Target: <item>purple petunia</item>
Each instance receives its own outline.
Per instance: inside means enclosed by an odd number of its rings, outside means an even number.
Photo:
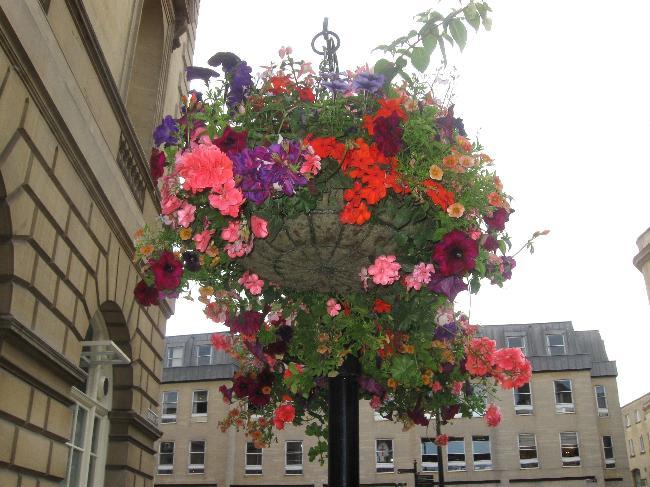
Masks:
[[[174,119],[169,115],[164,117],[162,122],[154,131],[153,138],[154,136],[154,144],[157,146],[163,144],[175,145],[178,141],[177,133],[178,135],[179,128]]]
[[[434,332],[434,339],[442,341],[448,341],[453,340],[459,331],[459,326],[452,322],[441,326],[437,326]]]
[[[459,276],[449,276],[445,277],[438,274],[433,274],[428,284],[428,288],[433,292],[447,296],[450,301],[453,301],[459,292],[467,290],[467,286]]]
[[[235,106],[244,101],[246,94],[253,83],[251,75],[252,68],[247,65],[245,61],[242,61],[235,66],[232,70],[227,72],[230,77],[230,84],[227,99],[227,104],[232,110]]]
[[[374,93],[378,92],[382,87],[384,83],[384,74],[376,74],[365,72],[364,73],[360,73],[353,79],[352,83],[352,87],[354,91],[360,91],[364,90],[369,92]]]

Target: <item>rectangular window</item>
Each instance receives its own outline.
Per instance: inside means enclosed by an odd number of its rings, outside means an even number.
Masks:
[[[302,441],[287,441],[285,444],[285,474],[290,475],[297,475],[303,473],[303,446]]]
[[[579,450],[578,435],[576,432],[560,432],[561,452],[563,467],[581,466]]]
[[[179,367],[183,365],[183,361],[184,347],[181,346],[177,347],[168,347],[167,352],[166,367]]]
[[[626,414],[625,417],[625,425],[626,427],[630,427],[631,425],[630,418],[629,414]]]
[[[597,405],[598,417],[608,417],[608,409],[605,386],[600,385],[595,385],[595,393]]]
[[[449,437],[449,441],[447,447],[447,467],[448,471],[466,471],[464,437]]]
[[[175,423],[177,416],[178,393],[174,391],[167,391],[162,393],[162,408],[161,423]]]
[[[422,471],[429,472],[434,472],[438,471],[438,455],[437,446],[432,439],[428,438],[421,438],[421,459]]]
[[[635,417],[636,423],[640,423],[642,420],[641,412],[639,410],[635,410]]]
[[[572,385],[571,380],[568,379],[554,380],[556,408],[556,413],[571,413],[575,412],[575,406],[572,397]]]
[[[189,454],[188,473],[193,474],[200,474],[204,473],[205,455],[205,441],[190,441],[189,450]]]
[[[640,449],[639,447],[640,454],[644,454],[646,453],[644,440],[643,436],[640,436]]]
[[[629,439],[628,441],[629,455],[630,457],[634,457],[635,455],[635,449],[634,444],[632,439]]]
[[[488,470],[492,469],[491,449],[490,438],[489,436],[472,436],[472,449],[474,470]]]
[[[245,474],[260,475],[262,474],[262,449],[255,447],[254,443],[248,442],[246,445],[246,455]]]
[[[208,344],[209,345],[200,345],[196,346],[196,356],[197,366],[209,365],[211,364],[212,350],[212,346]]]
[[[539,463],[536,444],[536,438],[534,434],[528,433],[520,433],[518,436],[518,442],[520,462],[520,468],[524,469],[539,468]]]
[[[193,392],[192,411],[192,416],[203,416],[207,415],[208,395],[208,390],[199,390]]]
[[[380,473],[387,472],[394,472],[394,462],[393,439],[376,439],[376,472]]]
[[[506,344],[507,348],[519,348],[527,356],[526,341],[525,336],[507,336],[506,339]]]
[[[522,387],[513,389],[514,399],[514,403],[515,411],[516,415],[529,415],[533,413],[533,408],[531,387],[530,383],[520,386]]]
[[[161,442],[159,446],[159,450],[158,467],[157,473],[163,475],[168,475],[173,474],[174,452],[174,442]]]
[[[547,349],[548,355],[565,355],[566,353],[565,342],[564,335],[560,334],[554,334],[550,335],[546,335],[547,341]]]
[[[602,436],[603,449],[603,453],[605,462],[605,468],[615,468],[615,459],[613,449],[613,444],[611,436]]]

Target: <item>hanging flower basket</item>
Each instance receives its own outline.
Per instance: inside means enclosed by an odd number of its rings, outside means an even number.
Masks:
[[[309,63],[297,61],[288,48],[282,48],[279,64],[268,67],[254,82],[249,65],[231,53],[218,53],[209,62],[221,72],[202,68],[190,74],[207,79],[216,78],[204,94],[194,92],[184,99],[181,119],[166,117],[154,133],[155,145],[150,160],[153,178],[161,178],[162,224],[146,227],[137,237],[137,257],[145,261],[145,278],[135,289],[136,299],[143,305],[156,305],[162,297],[176,298],[189,292],[190,281],[199,283],[199,298],[209,318],[230,328],[229,334],[214,334],[214,346],[231,354],[241,364],[231,387],[221,386],[222,393],[233,409],[220,425],[243,427],[258,445],[268,444],[284,423],[307,424],[306,433],[322,437],[326,414],[327,378],[335,376],[348,354],[358,358],[362,370],[359,381],[363,397],[380,413],[409,425],[427,424],[432,413],[448,420],[458,413],[486,412],[486,401],[495,385],[514,388],[528,382],[532,368],[518,349],[496,350],[493,341],[475,336],[477,328],[452,308],[458,292],[478,292],[482,279],[498,285],[509,279],[516,262],[506,254],[511,245],[504,228],[511,211],[510,201],[480,144],[469,140],[452,106],[441,106],[427,85],[411,76],[405,85],[391,84],[386,62],[383,75],[363,68],[353,72],[315,74]],[[486,418],[491,425],[498,423],[498,410],[490,405]],[[321,440],[309,456],[325,452],[326,444]],[[436,17],[429,14],[420,19],[426,25],[435,25]]]

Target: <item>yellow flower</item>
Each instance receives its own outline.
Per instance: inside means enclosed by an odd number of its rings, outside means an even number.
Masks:
[[[182,240],[189,240],[192,236],[192,231],[188,228],[181,228],[179,231],[179,235]]]
[[[149,244],[148,244],[141,247],[140,252],[142,255],[147,256],[151,254],[154,250],[154,249],[153,245]]]
[[[444,173],[442,169],[438,166],[434,164],[430,166],[429,173],[430,178],[434,180],[441,180],[442,178]]]
[[[464,206],[460,203],[459,204],[458,202],[451,205],[447,208],[447,212],[450,217],[455,218],[459,218],[463,215],[465,210]]]
[[[199,288],[199,292],[202,297],[208,297],[214,294],[214,288],[211,286],[204,286],[206,287],[201,287]]]

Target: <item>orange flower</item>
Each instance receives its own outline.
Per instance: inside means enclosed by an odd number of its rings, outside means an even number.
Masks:
[[[262,386],[261,392],[266,395],[269,395],[271,392],[271,387],[269,386],[264,386],[263,388]]]
[[[453,153],[449,155],[444,157],[442,162],[444,167],[450,170],[454,170],[458,168],[458,163],[459,163],[458,159],[457,154]]]
[[[324,345],[320,345],[317,349],[317,352],[320,354],[325,354],[329,352],[329,347],[328,347]]]
[[[400,352],[407,354],[413,354],[414,352],[414,346],[409,344],[402,344]]]
[[[447,208],[447,212],[450,217],[455,218],[459,218],[463,215],[465,210],[464,206],[460,203],[454,203]]]
[[[144,230],[141,228],[134,233],[134,237],[136,240],[142,238],[144,235]]]
[[[397,382],[395,379],[391,378],[390,377],[387,381],[387,386],[391,389],[395,390],[397,387]]]
[[[456,138],[456,144],[460,147],[462,151],[469,153],[472,151],[472,145],[470,141],[466,138],[462,136],[458,135]]]
[[[503,185],[499,177],[498,176],[494,176],[494,181],[495,187],[499,192],[503,191]]]
[[[181,228],[179,231],[179,235],[182,240],[188,240],[192,238],[192,233],[191,229],[187,228]]]
[[[213,242],[211,242],[209,246],[206,250],[205,253],[209,256],[213,258],[213,259],[219,257],[219,249],[215,246]],[[217,260],[217,264],[219,262],[218,258]]]
[[[145,256],[151,255],[153,253],[154,249],[153,245],[149,244],[142,246],[140,250],[140,253]]]
[[[442,169],[438,166],[434,164],[430,166],[429,173],[430,178],[434,180],[438,180],[438,181],[442,179],[444,173]]]
[[[495,192],[493,192],[488,195],[488,201],[490,205],[501,208],[507,208],[507,204],[502,196]]]
[[[461,155],[458,161],[459,161],[460,166],[464,168],[470,168],[474,166],[475,164],[475,159],[472,157],[468,155]]]
[[[429,180],[423,181],[423,185],[427,188],[426,193],[435,204],[445,210],[452,204],[455,203],[454,193],[448,191],[439,183]]]

